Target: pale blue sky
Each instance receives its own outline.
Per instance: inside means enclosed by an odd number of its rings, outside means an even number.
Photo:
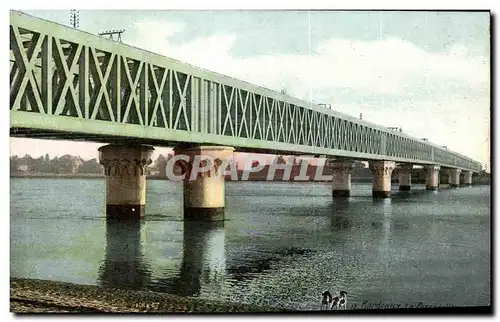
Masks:
[[[159,11],[144,10],[132,11],[80,10],[80,29],[93,33],[111,29],[125,29],[124,42],[134,37],[134,21],[139,20],[158,20],[185,23],[186,28],[171,38],[171,43],[178,44],[215,34],[237,34],[239,38],[235,42],[230,54],[236,57],[246,57],[272,53],[309,53],[309,32],[311,36],[311,47],[315,48],[318,42],[334,38],[368,41],[381,39],[392,36],[410,41],[419,47],[429,52],[441,52],[455,44],[465,44],[470,46],[470,55],[489,56],[489,13],[457,12],[415,12],[391,11],[310,11],[310,29],[308,11]],[[68,10],[46,11],[24,10],[25,13],[63,24],[69,25],[69,14]]]
[[[429,12],[263,11],[80,11],[80,29],[92,33],[113,29],[124,29],[123,42],[276,90],[285,87],[291,95],[319,103],[330,103],[339,111],[356,116],[362,112],[365,120],[388,126],[401,126],[405,132],[418,137],[424,137],[489,165],[489,95],[489,12]],[[17,143],[11,154],[36,153],[45,149],[52,155],[75,151],[60,152],[69,148],[68,143],[34,145],[33,141],[14,139]],[[69,25],[69,11],[23,11],[34,16]],[[94,144],[79,145],[80,155],[85,158],[97,156]]]

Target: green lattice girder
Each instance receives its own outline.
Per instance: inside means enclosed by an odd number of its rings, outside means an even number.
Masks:
[[[60,134],[77,133],[103,141],[111,137],[126,137],[162,143],[183,142],[229,145],[245,151],[278,151],[282,153],[315,154],[346,157],[367,160],[388,160],[417,164],[433,164],[466,170],[481,171],[481,164],[464,156],[431,143],[295,98],[146,51],[109,40],[71,28],[16,12],[10,12],[10,101],[11,135],[37,133],[37,137],[44,137],[40,133]]]

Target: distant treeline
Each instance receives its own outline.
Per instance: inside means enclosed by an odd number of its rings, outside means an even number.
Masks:
[[[104,169],[96,157],[87,161],[80,157],[67,154],[60,157],[55,157],[51,158],[48,154],[35,158],[26,153],[22,158],[16,155],[10,157],[10,172],[15,175],[34,174],[104,174]],[[158,164],[164,162],[173,156],[169,154],[169,156],[159,155],[152,165],[149,166],[149,170],[157,170]]]
[[[78,156],[66,155],[59,157],[50,158],[48,154],[47,155],[34,158],[27,154],[20,158],[16,155],[10,157],[10,173],[36,173],[59,174],[70,174],[74,173],[97,174],[103,173],[103,167],[99,164],[97,159],[85,160]]]
[[[85,174],[103,174],[104,170],[96,158],[85,160],[80,157],[67,154],[60,157],[55,157],[51,158],[48,154],[35,158],[26,153],[22,158],[16,155],[10,157],[10,172],[13,174],[72,174],[80,173]],[[166,155],[160,154],[148,168],[151,174],[158,172],[159,168],[165,165],[174,156],[171,154]],[[281,164],[286,163],[285,157],[278,155],[273,162]],[[293,164],[300,165],[302,160],[293,157]],[[356,162],[356,168],[365,168],[362,162]]]

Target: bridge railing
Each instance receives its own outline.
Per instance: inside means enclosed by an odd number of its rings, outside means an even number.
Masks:
[[[184,139],[209,140],[216,141],[225,137],[237,139],[236,143],[241,147],[270,149],[336,155],[365,159],[379,159],[388,158],[395,161],[422,164],[436,163],[445,166],[481,171],[480,164],[471,159],[428,142],[293,97],[209,71],[159,55],[74,29],[16,12],[11,10],[10,35],[11,69],[10,74],[10,111],[37,113],[49,117],[66,117],[105,122],[109,124],[133,124],[143,128],[161,129],[167,138],[184,132],[189,133]]]

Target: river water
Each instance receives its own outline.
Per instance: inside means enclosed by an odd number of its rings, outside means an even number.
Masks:
[[[393,198],[384,200],[372,200],[370,184],[353,184],[352,196],[348,201],[332,200],[330,184],[312,183],[226,182],[226,222],[222,225],[184,225],[182,218],[182,183],[149,180],[147,189],[147,214],[144,220],[133,224],[107,223],[104,217],[104,180],[11,178],[10,204],[11,276],[161,292],[212,299],[306,310],[319,310],[320,292],[327,290],[334,293],[344,290],[348,292],[348,308],[370,308],[396,305],[463,306],[490,305],[490,186],[483,186],[427,192],[422,185],[414,185],[411,192],[399,192],[393,186]]]

